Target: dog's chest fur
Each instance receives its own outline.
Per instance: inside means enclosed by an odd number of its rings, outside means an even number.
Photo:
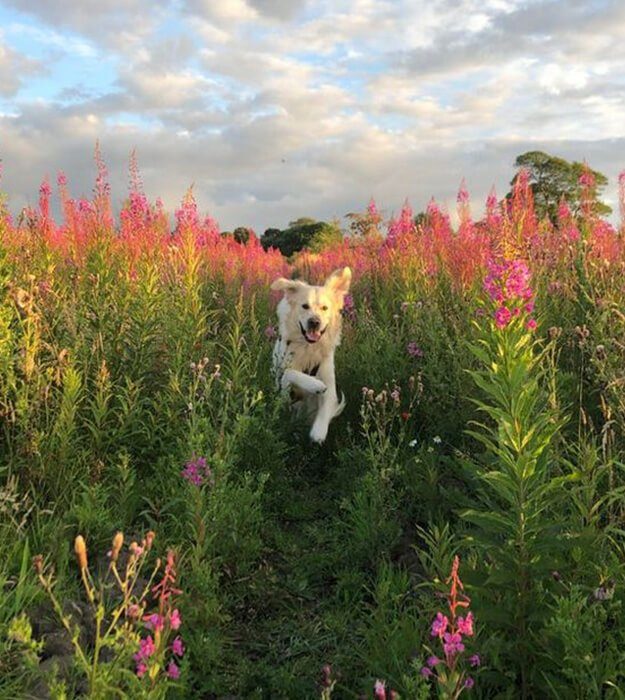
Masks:
[[[275,344],[273,354],[274,368],[280,375],[287,369],[295,369],[310,374],[316,374],[316,371],[321,363],[328,355],[330,351],[325,346],[324,338],[314,345],[309,344],[304,340],[290,340],[280,337]]]

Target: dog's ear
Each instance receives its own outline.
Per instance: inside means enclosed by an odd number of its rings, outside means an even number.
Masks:
[[[275,291],[283,291],[287,297],[292,294],[296,292],[300,289],[306,286],[306,283],[299,280],[291,280],[281,277],[276,280],[272,283],[270,288]]]
[[[326,288],[337,295],[344,296],[348,293],[352,277],[352,273],[350,267],[344,267],[333,272],[328,278],[325,283]]]

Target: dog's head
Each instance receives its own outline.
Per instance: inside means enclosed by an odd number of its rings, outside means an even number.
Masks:
[[[349,266],[332,273],[322,286],[314,286],[300,280],[289,280],[285,278],[280,278],[271,284],[271,289],[284,292],[284,315],[279,311],[282,320],[286,325],[285,330],[290,333],[295,333],[299,331],[307,343],[313,344],[319,342],[329,329],[333,329],[337,325],[345,296],[349,290],[352,275]]]

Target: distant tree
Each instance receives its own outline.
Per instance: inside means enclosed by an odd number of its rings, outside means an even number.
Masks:
[[[584,163],[568,161],[541,151],[529,151],[518,156],[515,161],[515,167],[527,171],[529,175],[529,182],[533,193],[536,212],[539,218],[547,217],[553,221],[557,219],[558,207],[561,200],[566,200],[573,214],[577,215],[581,208],[581,193],[580,178],[587,168]],[[598,198],[609,181],[605,175],[592,169],[588,169],[593,176],[595,184],[591,191],[594,212],[598,215],[607,215],[613,210]],[[519,176],[518,172],[510,183],[513,188]],[[511,191],[505,196],[510,199]]]
[[[245,227],[236,227],[233,232],[233,236],[234,240],[241,244],[247,243],[250,237],[251,232],[249,228]]]
[[[306,217],[301,217],[293,221],[289,222],[288,228],[297,228],[308,225],[319,223],[314,218]]]
[[[415,227],[419,228],[423,227],[427,224],[428,220],[428,216],[426,211],[419,211],[414,217],[414,221]]]
[[[261,239],[261,244],[264,249],[277,248],[285,257],[289,257],[295,253],[305,248],[313,252],[318,252],[331,243],[342,240],[342,234],[337,222],[330,223],[303,217],[289,223],[289,228],[282,230],[271,228],[266,230]]]

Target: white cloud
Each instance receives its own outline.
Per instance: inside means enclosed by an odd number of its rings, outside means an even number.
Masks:
[[[60,99],[18,100],[18,91],[40,67],[11,46],[0,43],[0,154],[5,161],[6,185],[16,204],[35,197],[40,177],[63,167],[74,184],[91,182],[91,149],[99,137],[110,166],[117,201],[123,198],[128,154],[136,146],[149,194],[162,196],[172,209],[192,181],[201,204],[212,211],[227,229],[245,223],[261,229],[304,215],[328,217],[356,209],[374,195],[389,209],[397,209],[407,195],[419,210],[432,195],[452,204],[459,181],[465,176],[473,194],[482,200],[494,182],[503,193],[511,177],[515,155],[539,147],[567,158],[584,159],[614,179],[617,173],[625,99],[625,51],[618,28],[625,28],[625,4],[616,0],[239,0],[150,3],[145,0],[86,0],[82,3],[3,0],[19,10],[13,27],[47,45],[62,57],[103,55],[116,72],[106,93],[90,88],[94,77],[77,60],[75,79],[56,91]],[[49,67],[51,81],[55,80],[55,58]],[[25,24],[24,12],[37,19]]]
[[[0,30],[0,96],[7,97],[12,97],[17,93],[26,78],[32,75],[43,73],[43,68],[39,62],[32,60],[16,51],[5,43],[2,32]]]

